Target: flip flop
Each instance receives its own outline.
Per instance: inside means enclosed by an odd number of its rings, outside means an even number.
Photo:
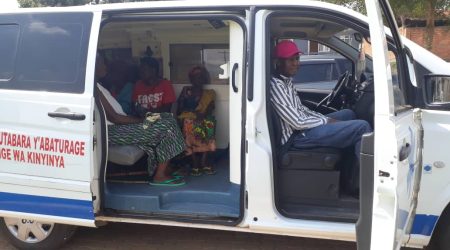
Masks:
[[[175,171],[171,174],[171,175],[176,178],[184,178],[186,175],[186,173],[182,172],[185,170],[180,169]]]
[[[192,168],[190,174],[192,176],[193,176],[197,177],[202,175],[202,172],[200,168]]]
[[[186,184],[185,180],[180,178],[175,178],[167,180],[160,182],[150,181],[149,184],[153,186],[173,186],[171,187],[181,186]]]
[[[211,166],[206,166],[202,168],[202,172],[207,175],[213,175],[217,173],[217,171]]]

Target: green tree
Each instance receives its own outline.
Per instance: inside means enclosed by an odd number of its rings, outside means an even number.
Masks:
[[[390,4],[396,16],[397,20],[399,20],[402,27],[406,27],[405,20],[408,18],[420,18],[426,20],[426,27],[427,31],[425,35],[426,48],[430,50],[432,49],[433,37],[436,18],[449,18],[448,13],[450,6],[450,0],[389,0]],[[327,0],[325,1],[346,6],[360,12],[365,13],[364,0]]]
[[[450,0],[428,0],[420,2],[420,16],[426,19],[426,27],[427,31],[425,36],[426,46],[427,50],[432,48],[433,38],[435,23],[436,18],[444,18],[449,19],[448,13],[450,6]],[[447,16],[444,15],[447,14]]]
[[[18,4],[19,2],[20,7],[25,8],[38,7],[40,6],[38,1],[34,0],[18,0]]]
[[[40,7],[49,6],[53,7],[58,6],[67,6],[84,5],[90,2],[90,0],[19,0],[20,7],[25,7],[23,8],[32,7]]]
[[[91,2],[95,2],[96,4],[107,3],[117,3],[130,2],[147,1],[145,0],[18,0],[20,7],[24,8],[37,7],[52,6],[50,7],[59,6],[67,6],[84,5]]]

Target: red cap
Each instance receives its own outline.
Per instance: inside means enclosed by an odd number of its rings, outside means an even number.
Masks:
[[[303,54],[302,52],[293,41],[287,40],[283,40],[276,45],[275,50],[275,57],[278,58],[286,59],[298,54]]]

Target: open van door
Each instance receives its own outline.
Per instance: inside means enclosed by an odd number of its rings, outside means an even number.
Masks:
[[[56,12],[50,11],[31,12],[0,14],[0,56],[0,144],[0,216],[5,218],[6,227],[21,240],[25,242],[28,238],[26,224],[32,224],[36,221],[88,226],[94,226],[94,211],[93,204],[95,197],[91,190],[94,142],[93,125],[94,97],[94,74],[97,38],[101,16],[101,12],[85,11]],[[41,236],[37,230],[32,232],[36,237]]]
[[[361,192],[361,206],[367,205],[361,212],[360,218],[356,226],[358,249],[400,249],[405,235],[409,234],[416,207],[418,186],[420,179],[420,168],[422,140],[421,111],[405,104],[399,105],[396,99],[405,92],[406,86],[414,85],[415,75],[411,57],[407,55],[400,39],[394,17],[387,0],[365,0],[366,4],[370,29],[370,39],[372,47],[374,75],[375,105],[375,112],[373,154],[374,158],[373,187],[368,187],[362,175]],[[389,42],[386,36],[383,20],[387,22],[391,30],[392,38]],[[370,167],[362,162],[360,171]],[[388,50],[394,51],[395,57],[389,55]],[[363,146],[362,153],[366,151]],[[392,63],[393,58],[396,62]]]

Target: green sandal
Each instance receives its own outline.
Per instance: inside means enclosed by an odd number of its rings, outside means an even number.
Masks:
[[[192,168],[190,174],[192,176],[197,176],[195,177],[200,176],[202,175],[202,172],[200,168]]]
[[[173,187],[185,185],[186,183],[184,179],[180,178],[172,178],[174,179],[164,180],[166,181],[157,182],[153,181],[153,180],[149,182],[150,185],[155,186],[169,186]]]
[[[202,172],[207,175],[213,175],[217,173],[217,171],[211,166],[206,166],[202,168]]]
[[[183,178],[188,174],[184,171],[186,170],[181,169],[177,169],[179,170],[174,171],[171,175],[176,178]]]

